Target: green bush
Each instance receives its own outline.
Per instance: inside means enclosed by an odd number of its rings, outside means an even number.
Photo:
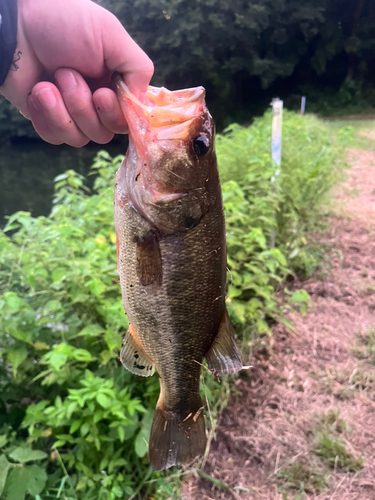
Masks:
[[[338,89],[326,86],[306,84],[295,90],[294,94],[286,97],[286,104],[293,109],[298,109],[300,105],[301,94],[307,96],[306,109],[311,113],[316,113],[322,116],[335,116],[357,114],[366,114],[374,112],[375,104],[375,93],[372,85],[360,80],[354,80],[346,78]]]
[[[228,298],[230,312],[242,331],[248,325],[251,330],[254,324],[259,332],[268,331],[267,318],[280,316],[275,290],[290,275],[296,272],[300,275],[310,276],[322,258],[320,247],[306,240],[306,233],[314,228],[320,221],[323,207],[327,200],[326,196],[335,183],[342,177],[343,167],[342,155],[349,131],[339,134],[335,144],[323,122],[312,116],[301,116],[284,110],[283,127],[282,166],[280,175],[276,177],[274,185],[270,181],[276,169],[270,156],[271,112],[267,112],[263,117],[256,119],[250,129],[233,125],[217,138],[217,152],[220,169],[227,224],[228,265],[230,270]],[[276,248],[270,248],[271,233],[275,231]],[[306,296],[299,296],[302,302],[306,301]]]
[[[96,177],[93,195],[85,187],[83,177],[71,170],[57,177],[54,205],[50,216],[33,218],[29,213],[19,212],[10,217],[6,228],[0,235],[0,495],[4,500],[48,499],[110,500],[134,496],[149,477],[148,491],[158,498],[168,498],[170,487],[163,487],[164,473],[151,473],[147,460],[147,441],[159,389],[157,377],[146,379],[135,377],[121,367],[117,358],[127,322],[122,306],[120,290],[117,282],[115,236],[113,218],[113,190],[114,174],[121,160],[102,152],[97,156],[92,172]],[[241,339],[248,340],[253,332],[268,332],[269,318],[283,320],[275,291],[297,267],[311,272],[318,263],[306,242],[305,233],[319,221],[324,197],[340,176],[340,148],[332,142],[322,123],[313,117],[301,117],[285,111],[282,173],[272,185],[274,166],[270,158],[270,113],[246,129],[233,125],[216,141],[227,221],[228,264],[229,268],[228,308]],[[223,389],[209,381],[205,393],[212,410],[219,408]],[[306,309],[309,298],[305,292],[295,292],[290,301]],[[272,230],[276,237],[276,247],[269,248]]]

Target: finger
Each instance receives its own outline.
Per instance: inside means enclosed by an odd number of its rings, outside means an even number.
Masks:
[[[57,86],[60,91],[67,110],[77,126],[88,138],[97,143],[102,144],[108,143],[113,137],[114,133],[107,129],[100,120],[94,106],[93,97],[89,87],[79,72],[71,69],[59,69],[55,74],[55,78]]]
[[[131,92],[137,96],[141,93],[146,91],[154,71],[154,67],[151,60],[129,35],[115,16],[106,11],[106,15],[102,15],[102,37],[104,58],[107,68],[112,72],[118,71],[122,74],[125,81]]]
[[[81,147],[85,145],[89,142],[89,138],[81,132],[69,114],[59,91],[54,85],[48,82],[41,82],[34,86],[27,102],[30,116],[35,129],[44,140],[52,144],[60,144],[65,143],[74,147]]]
[[[128,134],[128,126],[120,107],[118,99],[116,95],[112,90],[105,88],[101,88],[94,92],[93,99],[98,114],[101,121],[106,128],[114,133],[121,134]]]

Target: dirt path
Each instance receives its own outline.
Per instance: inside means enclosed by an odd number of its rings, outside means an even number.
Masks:
[[[249,378],[236,381],[240,395],[233,396],[227,410],[222,414],[204,473],[232,487],[228,490],[217,486],[211,481],[190,477],[182,487],[182,500],[300,500],[304,499],[335,500],[375,500],[375,152],[350,149],[348,158],[352,166],[347,182],[336,190],[337,209],[324,239],[332,245],[330,269],[302,284],[312,297],[312,306],[306,315],[294,314],[291,318],[297,330],[293,334],[279,325],[274,329],[274,337],[263,346],[250,361],[253,366]]]

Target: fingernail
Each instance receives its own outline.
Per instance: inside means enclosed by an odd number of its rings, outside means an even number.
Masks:
[[[105,95],[101,96],[96,97],[95,102],[97,109],[102,112],[110,112],[112,111],[114,107],[112,99]]]
[[[77,86],[77,81],[75,76],[71,71],[65,70],[61,70],[56,73],[55,78],[60,89],[64,92],[75,89]]]
[[[53,91],[49,88],[45,88],[35,93],[35,98],[32,98],[31,100],[35,108],[38,109],[38,103],[42,106],[46,108],[53,109],[56,105],[57,101]],[[34,101],[36,100],[37,102]]]

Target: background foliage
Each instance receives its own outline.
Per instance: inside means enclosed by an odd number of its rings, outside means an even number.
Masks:
[[[228,1],[223,0],[96,0],[118,17],[129,32],[154,61],[156,70],[153,83],[173,89],[199,85],[206,86],[209,106],[220,129],[234,121],[245,121],[262,112],[272,97],[279,96],[288,102],[290,108],[298,109],[301,94],[307,95],[307,106],[310,111],[325,113],[358,112],[375,106],[375,3],[371,0],[277,0]],[[33,136],[33,130],[29,123],[25,120],[2,99],[0,105],[0,137],[4,139],[16,136]]]
[[[122,339],[127,327],[117,278],[113,207],[113,178],[122,157],[111,158],[107,152],[101,152],[91,170],[96,176],[93,192],[89,192],[81,175],[69,170],[56,178],[54,205],[50,216],[33,218],[28,212],[19,212],[10,217],[6,229],[0,233],[0,498],[7,500],[53,499],[106,500],[135,498],[143,486],[141,499],[152,493],[154,498],[165,499],[173,495],[173,475],[150,472],[147,459],[147,443],[154,409],[159,389],[157,377],[145,379],[134,376],[120,366],[117,358]],[[306,241],[306,231],[317,224],[321,217],[326,194],[342,174],[342,144],[350,135],[350,130],[339,131],[338,139],[333,142],[322,121],[285,112],[282,172],[272,184],[275,168],[270,158],[271,117],[269,111],[249,128],[232,125],[216,140],[226,214],[229,274],[228,307],[240,339],[245,346],[254,333],[267,333],[270,319],[284,320],[275,293],[297,271],[309,275],[318,263],[316,247]],[[206,381],[204,397],[214,413],[223,400],[223,388],[210,378]],[[305,310],[309,296],[298,291],[290,300]],[[276,247],[270,248],[269,241],[272,230],[276,232]]]

